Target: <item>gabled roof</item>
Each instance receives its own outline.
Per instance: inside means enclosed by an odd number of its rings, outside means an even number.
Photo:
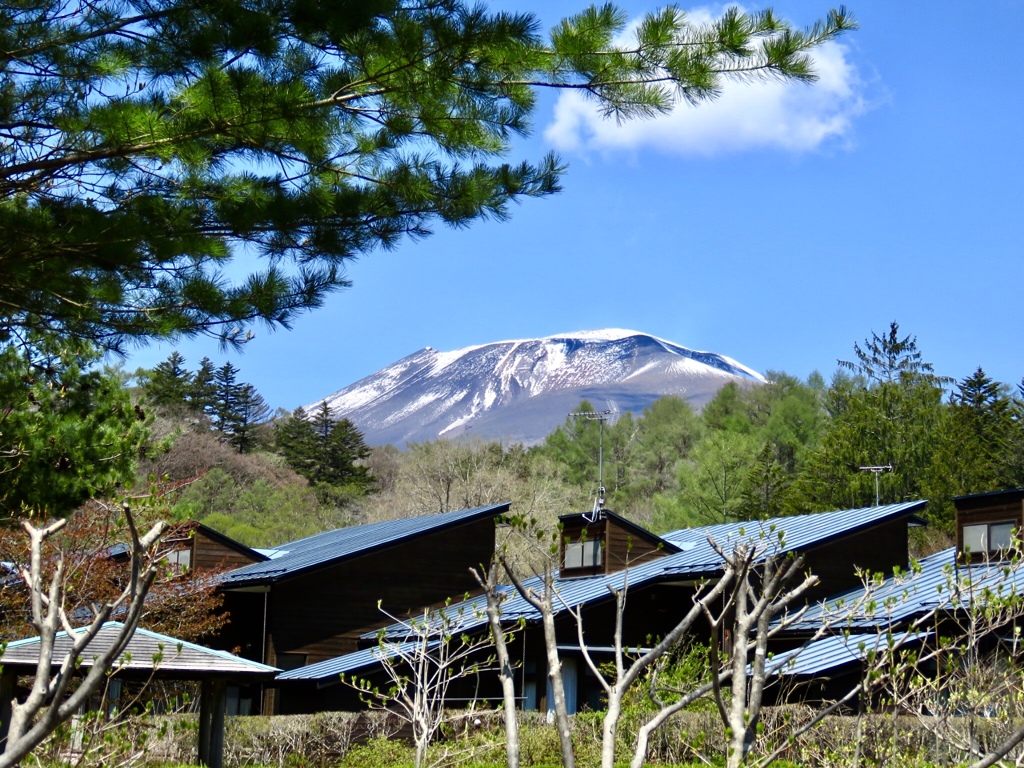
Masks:
[[[919,501],[891,505],[728,524],[673,531],[663,537],[682,550],[617,573],[555,579],[559,597],[555,606],[555,612],[613,598],[610,588],[618,590],[661,582],[690,581],[713,577],[722,571],[721,558],[708,541],[709,536],[724,547],[742,541],[762,542],[765,546],[764,558],[769,554],[809,549],[849,533],[856,532],[887,521],[910,517],[926,503]],[[457,624],[448,628],[452,633],[478,630],[487,624],[485,597],[479,596],[445,609],[448,617],[458,616]],[[373,659],[360,650],[361,657],[349,654],[289,673],[288,679],[325,679],[337,674],[336,669],[354,669],[351,664],[368,665]],[[540,614],[509,585],[502,589],[507,596],[501,607],[503,620],[512,623],[522,620],[533,623],[540,620]],[[384,629],[386,636],[399,640],[407,630],[402,624],[396,624]],[[524,586],[539,589],[543,583],[541,577],[525,580]],[[380,629],[363,634],[363,639],[373,639],[379,635]]]
[[[115,666],[121,671],[150,673],[155,670],[159,676],[181,679],[201,679],[209,677],[248,677],[271,678],[279,669],[232,655],[224,651],[215,650],[146,629],[137,628]],[[40,637],[33,637],[8,643],[0,661],[5,668],[17,668],[22,674],[31,674],[38,662]],[[81,667],[90,667],[94,659],[114,642],[123,625],[119,622],[110,621],[103,624],[98,633],[86,647],[80,657]],[[62,631],[55,635],[54,658],[59,663],[70,649],[72,642],[67,633]],[[76,630],[76,634],[85,631],[83,627]]]
[[[680,551],[678,547],[669,540],[646,529],[610,510],[602,509],[592,513],[576,513],[558,516],[561,523],[572,521],[582,520],[587,523],[593,524],[602,519],[606,519],[640,539],[645,540],[653,544],[661,546],[665,553],[675,553]]]
[[[221,579],[221,587],[228,589],[270,584],[379,550],[421,536],[438,532],[474,521],[494,517],[509,511],[509,502],[470,509],[343,528],[318,534],[274,548],[275,553],[270,560],[252,564],[224,574]]]
[[[331,679],[340,680],[340,675],[376,666],[385,659],[415,652],[422,645],[417,639],[405,642],[390,642],[383,645],[377,645],[338,657],[284,672],[276,677],[276,681],[315,680],[325,681]],[[434,649],[440,642],[430,642],[427,649]]]
[[[817,676],[844,666],[861,663],[869,654],[878,653],[919,642],[930,636],[930,632],[896,633],[877,632],[860,634],[843,634],[825,637],[800,648],[777,654],[766,663],[767,675],[794,676]]]

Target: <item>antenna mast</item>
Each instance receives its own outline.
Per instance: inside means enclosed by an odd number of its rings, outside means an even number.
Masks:
[[[891,472],[893,468],[890,463],[886,465],[876,466],[863,466],[859,467],[859,471],[866,471],[870,472],[874,475],[875,493],[875,507],[879,506],[879,477],[882,472],[887,471]]]
[[[586,518],[593,523],[604,507],[605,488],[603,481],[603,430],[605,422],[609,420],[615,411],[608,409],[603,411],[575,412],[568,415],[573,418],[583,418],[589,421],[598,421],[600,426],[599,433],[599,486],[592,512],[592,518]]]

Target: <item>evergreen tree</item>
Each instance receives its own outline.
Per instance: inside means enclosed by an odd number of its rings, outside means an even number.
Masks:
[[[496,12],[455,0],[282,0],[278,3],[116,0],[71,4],[54,0],[0,6],[0,143],[0,226],[5,234],[0,300],[0,343],[16,329],[39,327],[116,347],[128,340],[218,332],[227,343],[246,338],[246,325],[254,320],[287,327],[297,312],[320,305],[328,293],[345,285],[344,261],[427,234],[437,225],[465,226],[480,218],[506,218],[514,201],[556,193],[562,166],[554,156],[516,164],[505,162],[513,138],[528,131],[539,87],[573,88],[616,117],[646,116],[716,97],[726,80],[814,80],[809,51],[854,26],[842,9],[806,31],[793,29],[769,11],[747,14],[729,6],[718,20],[698,23],[673,6],[649,15],[635,26],[613,5],[595,6],[561,22],[545,40],[530,13]]]
[[[226,362],[216,370],[213,377],[213,387],[214,395],[211,411],[214,427],[217,431],[226,436],[232,435],[236,427],[238,416],[238,400],[240,387],[237,381],[238,370],[231,362]]]
[[[278,424],[275,431],[276,444],[289,466],[315,486],[349,487],[364,493],[372,488],[374,480],[365,463],[371,451],[365,444],[361,434],[348,419],[333,421],[326,403],[323,402],[311,420],[301,407],[289,417]]]
[[[888,335],[872,334],[864,349],[855,344],[856,362],[841,362],[842,369],[853,371],[854,377],[838,374],[826,399],[826,407],[831,415],[818,446],[810,453],[798,483],[798,494],[802,504],[812,509],[826,509],[866,506],[874,503],[875,490],[873,474],[860,468],[870,466],[888,466],[892,469],[880,475],[880,501],[890,503],[923,498],[925,479],[932,460],[937,430],[942,413],[942,385],[948,380],[934,374],[931,364],[923,362],[914,336],[900,338],[898,325],[892,322]]]
[[[179,407],[188,405],[193,389],[193,375],[185,366],[185,360],[175,349],[166,361],[159,363],[149,374],[143,386],[144,391],[149,402],[159,406]]]
[[[1007,387],[991,380],[980,366],[974,373],[960,382],[951,397],[936,435],[934,455],[925,485],[930,519],[947,530],[953,531],[956,513],[951,500],[957,495],[1006,489],[1024,483],[1024,478],[1014,462],[1015,433],[1019,429],[1016,418],[1016,408]]]
[[[148,435],[143,411],[134,405],[121,379],[96,369],[99,353],[87,343],[31,333],[19,343],[0,347],[0,517],[9,521],[12,517],[31,513],[66,514],[93,495],[110,492],[134,478],[134,462],[143,450]]]
[[[200,365],[193,377],[189,396],[189,400],[194,410],[212,419],[215,411],[217,402],[216,371],[212,362],[207,356],[200,361]]]
[[[238,386],[235,398],[235,406],[231,416],[231,431],[229,442],[241,453],[250,453],[259,445],[258,432],[259,428],[267,422],[271,414],[271,410],[263,398],[251,384],[246,383]]]

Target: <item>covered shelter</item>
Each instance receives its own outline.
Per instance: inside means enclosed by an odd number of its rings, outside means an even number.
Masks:
[[[153,678],[183,681],[199,681],[201,685],[198,755],[199,761],[210,768],[219,768],[223,765],[224,723],[228,682],[247,684],[270,680],[280,671],[276,668],[149,630],[137,628],[110,673],[123,680],[148,680]],[[40,637],[9,642],[0,659],[0,741],[6,738],[18,676],[30,676],[35,674],[39,658]],[[104,624],[96,636],[86,647],[80,657],[80,667],[89,668],[95,658],[114,643],[122,626],[120,622],[111,621]],[[58,632],[55,639],[53,658],[57,661],[64,658],[73,643],[66,632]]]

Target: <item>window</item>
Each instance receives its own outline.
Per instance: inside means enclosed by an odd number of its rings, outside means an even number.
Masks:
[[[963,548],[973,553],[986,553],[1010,548],[1013,544],[1013,535],[1017,525],[1012,522],[998,522],[989,524],[975,524],[963,526]]]
[[[602,553],[601,542],[597,540],[567,543],[565,549],[565,560],[564,569],[600,567],[602,563]]]
[[[190,567],[191,555],[191,547],[173,550],[167,553],[166,559],[169,564],[176,565],[182,570],[186,570]]]

